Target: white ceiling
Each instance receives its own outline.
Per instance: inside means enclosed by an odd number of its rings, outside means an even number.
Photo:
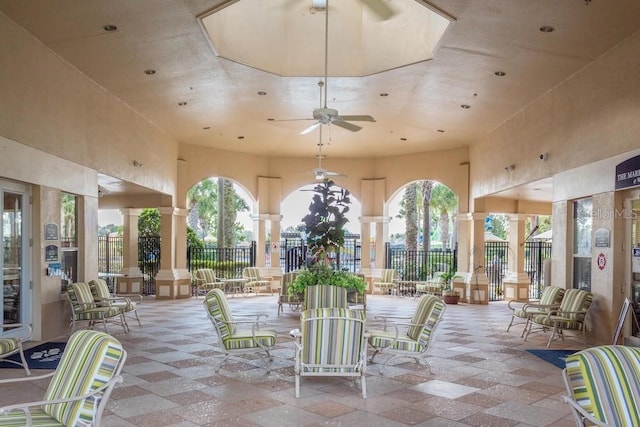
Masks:
[[[469,145],[640,28],[640,0],[431,0],[431,4],[455,18],[435,50],[434,59],[365,77],[329,78],[327,105],[343,114],[369,114],[377,121],[362,123],[363,130],[354,133],[334,126],[322,133],[332,141],[323,151],[329,157],[372,157],[444,149]],[[269,156],[315,156],[318,134],[298,135],[310,122],[267,120],[308,118],[318,106],[318,77],[281,77],[217,57],[196,18],[227,1],[205,0],[120,0],[98,1],[76,0],[52,1],[30,0],[0,0],[0,10],[92,79],[181,142]],[[411,34],[399,32],[387,41],[401,45]],[[307,48],[322,56],[323,39]],[[330,40],[344,32],[344,28],[330,26]],[[286,4],[308,3],[311,7],[311,0],[289,0]],[[547,33],[539,31],[542,26],[554,26],[555,31]],[[104,32],[103,25],[118,26],[115,32]],[[401,0],[383,0],[392,7]],[[152,76],[144,73],[149,69],[157,71]]]

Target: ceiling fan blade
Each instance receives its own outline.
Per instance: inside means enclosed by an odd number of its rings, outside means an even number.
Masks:
[[[316,122],[302,131],[301,130],[300,135],[305,135],[311,132],[319,126],[322,124],[320,123],[322,122],[318,121]]]
[[[395,15],[395,11],[387,4],[385,0],[361,0],[363,4],[367,7],[376,15],[382,20],[387,20],[391,18],[391,17]]]
[[[316,120],[313,118],[297,118],[293,119],[268,119],[268,121],[278,122],[293,121],[305,121]]]
[[[362,129],[361,127],[345,121],[341,120],[335,120],[330,123],[332,124],[347,130],[354,132],[356,132]]]
[[[339,118],[344,121],[363,121],[374,122],[376,121],[372,116],[368,115],[340,115]]]

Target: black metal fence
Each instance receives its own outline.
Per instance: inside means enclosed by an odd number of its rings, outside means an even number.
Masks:
[[[425,280],[429,278],[436,272],[443,272],[457,269],[457,250],[432,250],[428,251],[418,250],[409,250],[398,248],[392,248],[390,244],[386,242],[385,247],[385,268],[392,268],[396,270],[399,280]]]
[[[280,241],[280,267],[285,272],[295,271],[300,269],[307,265],[308,249],[304,240],[300,237],[286,237]],[[350,235],[345,237],[344,247],[337,252],[334,259],[331,260],[337,270],[338,269],[355,273],[359,271],[361,267],[361,244],[358,236],[354,235]]]
[[[551,257],[552,242],[534,241],[525,242],[525,271],[530,275],[530,298],[535,299],[540,298],[543,286],[551,284],[544,283],[544,260],[552,258]]]
[[[187,264],[189,271],[194,271],[201,268],[210,268],[215,270],[217,276],[224,278],[232,278],[241,277],[243,268],[250,266],[255,266],[256,250],[256,243],[254,240],[249,247],[220,248],[214,247],[197,248],[189,246],[187,254]]]

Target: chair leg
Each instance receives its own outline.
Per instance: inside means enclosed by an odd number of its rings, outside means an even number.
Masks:
[[[19,342],[19,352],[23,368],[25,369],[27,377],[31,375],[31,373],[24,355],[22,344],[22,342]]]
[[[361,380],[362,397],[364,400],[367,396],[366,387],[366,377],[363,372],[363,374],[360,376]]]
[[[558,329],[557,325],[554,325],[552,332],[550,336],[547,344],[546,347],[549,348],[552,341],[556,334],[558,330]]]

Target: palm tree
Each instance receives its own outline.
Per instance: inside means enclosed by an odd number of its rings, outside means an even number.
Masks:
[[[422,210],[423,214],[422,221],[423,238],[422,245],[422,249],[426,251],[430,250],[431,243],[430,240],[430,231],[431,229],[430,224],[431,218],[430,211],[432,194],[432,190],[436,182],[431,180],[425,180],[421,182]]]
[[[458,199],[454,192],[446,186],[438,183],[433,187],[431,197],[431,207],[438,213],[442,246],[443,249],[448,249],[450,238],[450,215],[457,209]]]

